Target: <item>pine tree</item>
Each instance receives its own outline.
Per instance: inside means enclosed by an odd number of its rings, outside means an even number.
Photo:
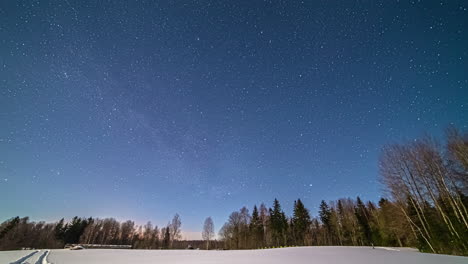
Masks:
[[[56,239],[61,240],[63,241],[64,239],[65,226],[64,225],[64,218],[62,218],[57,224],[54,229],[54,234],[56,238]]]
[[[170,224],[168,224],[168,226],[164,228],[164,232],[161,232],[164,234],[163,237],[162,245],[164,249],[168,249],[170,245],[171,240],[170,233]]]
[[[326,235],[325,233],[326,241],[327,241],[326,244],[331,244],[331,234],[332,229],[330,221],[331,219],[331,212],[329,207],[327,203],[323,200],[322,200],[319,208],[320,208],[319,214],[321,222],[322,222],[326,230]]]
[[[263,245],[263,227],[262,222],[260,218],[258,210],[256,205],[254,205],[250,225],[249,227],[251,236],[251,247],[254,248],[262,247]]]
[[[270,208],[270,223],[272,239],[275,246],[284,246],[286,243],[286,233],[288,226],[287,219],[284,213],[281,209],[280,203],[276,198],[273,205],[273,209]]]
[[[20,221],[20,219],[17,215],[17,217],[15,217],[6,221],[7,222],[3,224],[0,227],[5,226],[2,228],[0,228],[0,241],[7,233],[18,225]]]
[[[305,244],[305,236],[311,223],[311,219],[308,211],[305,207],[300,199],[298,199],[298,200],[294,202],[294,206],[293,217],[291,223],[292,230],[293,234],[294,242],[295,245],[299,245],[301,246]]]
[[[362,201],[358,195],[357,199],[357,203],[355,208],[355,212],[358,223],[361,229],[362,235],[362,244],[365,245],[370,245],[372,242],[372,237],[370,225],[369,220],[369,213],[365,205]]]

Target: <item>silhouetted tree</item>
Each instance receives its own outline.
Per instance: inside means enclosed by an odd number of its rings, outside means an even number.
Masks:
[[[275,198],[273,205],[273,209],[270,209],[270,226],[272,239],[275,246],[282,246],[286,245],[286,241],[287,235],[286,233],[288,226],[287,218],[281,208],[279,201]]]
[[[294,202],[294,207],[293,211],[292,224],[293,228],[292,233],[293,231],[294,244],[300,246],[305,245],[305,238],[307,234],[309,227],[311,223],[311,219],[308,211],[305,207],[300,199],[298,199],[298,200]]]
[[[209,249],[211,240],[214,236],[214,225],[213,221],[211,217],[209,217],[205,219],[202,235],[202,237],[206,242],[206,248]]]

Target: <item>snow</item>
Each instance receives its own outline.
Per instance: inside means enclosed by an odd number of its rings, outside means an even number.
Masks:
[[[17,251],[0,251],[0,263],[8,263],[13,262],[13,263],[25,256],[37,251],[38,250],[19,250]]]
[[[0,251],[0,263],[23,264],[49,264],[47,261],[47,257],[49,253],[49,250],[22,250],[20,251]]]
[[[306,264],[320,263],[333,264],[345,263],[350,264],[401,264],[405,263],[418,264],[468,264],[468,258],[466,257],[430,254],[420,253],[414,250],[402,248],[377,248],[373,249],[368,247],[298,247],[290,248],[255,250],[210,251],[198,250],[134,250],[112,249],[93,249],[74,251],[64,249],[56,250],[51,250],[46,260],[41,257],[49,252],[41,251],[33,255],[27,262],[38,264],[48,263],[61,264],[75,264],[79,263],[94,264],[103,264],[107,263],[118,264],[134,263],[139,264],[161,263],[188,264],[236,264],[247,263],[270,264]],[[0,253],[0,263],[12,263],[34,251],[5,251]]]

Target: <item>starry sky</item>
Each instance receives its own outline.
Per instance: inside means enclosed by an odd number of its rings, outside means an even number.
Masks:
[[[468,123],[468,3],[464,1],[202,1],[81,1],[2,1],[0,5],[0,221],[17,215],[50,221],[75,216],[113,217],[163,225],[176,213],[181,214],[184,232],[200,232],[205,217],[212,216],[217,230],[233,210],[278,198],[289,215],[294,199],[301,198],[315,216],[319,201],[358,196],[375,201],[383,194],[378,179],[378,156],[383,145],[413,139],[427,133],[439,137],[450,123],[465,131]]]

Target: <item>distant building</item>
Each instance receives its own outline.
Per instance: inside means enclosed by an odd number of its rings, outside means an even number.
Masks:
[[[113,245],[95,244],[66,244],[64,248],[66,249],[68,248],[72,248],[78,246],[80,246],[86,249],[131,249],[132,247],[132,245]]]

